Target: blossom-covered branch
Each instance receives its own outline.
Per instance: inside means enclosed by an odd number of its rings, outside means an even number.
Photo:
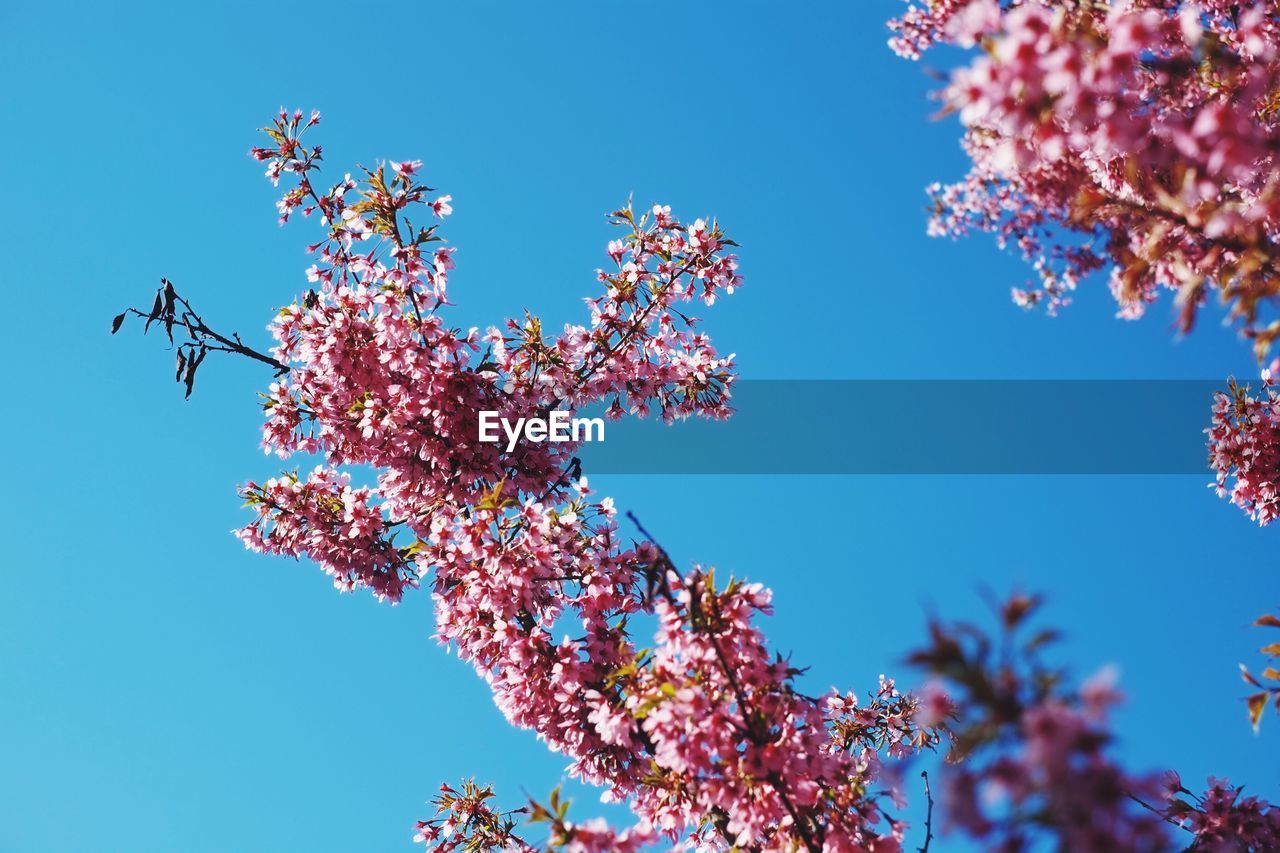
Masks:
[[[612,500],[595,497],[577,470],[574,443],[522,443],[509,452],[478,439],[478,415],[489,410],[509,419],[600,403],[611,417],[657,415],[665,419],[728,416],[734,361],[717,353],[683,303],[712,304],[741,285],[732,243],[714,220],[681,221],[660,204],[638,214],[629,204],[609,216],[622,235],[607,246],[610,269],[596,273],[601,292],[587,300],[588,320],[549,335],[540,319],[527,314],[484,331],[452,329],[445,320],[453,252],[437,233],[454,200],[421,183],[419,161],[391,161],[319,188],[320,147],[303,141],[320,116],[282,112],[266,131],[272,144],[252,150],[273,182],[290,181],[278,205],[282,222],[299,210],[324,228],[307,275],[312,287],[272,320],[273,358],[289,368],[266,393],[263,448],[285,458],[301,452],[320,457],[320,465],[244,486],[243,495],[256,518],[238,534],[255,551],[312,559],[344,590],[366,589],[393,603],[426,580],[436,603],[436,634],[484,677],[505,717],[569,758],[572,775],[629,804],[638,822],[624,836],[638,843],[661,837],[719,849],[882,849],[896,845],[906,825],[889,817],[873,786],[881,754],[903,756],[937,741],[930,720],[917,721],[917,703],[886,680],[863,707],[852,693],[810,697],[793,687],[798,670],[770,649],[755,620],[769,609],[769,591],[696,568],[684,573],[651,541],[630,542],[620,531]],[[450,815],[465,807],[473,844],[502,846],[508,817],[483,811],[484,789],[463,788],[436,805]],[[420,838],[441,850],[459,845],[448,816],[422,822]],[[637,644],[628,624],[640,612],[657,615],[658,630],[650,649]],[[624,834],[600,831],[591,849],[615,849]],[[588,831],[561,823],[556,831],[583,846]],[[354,481],[356,465],[377,472],[369,485]]]
[[[1120,316],[1136,318],[1164,291],[1174,293],[1182,330],[1190,330],[1202,304],[1213,295],[1223,301],[1263,357],[1280,328],[1263,310],[1280,291],[1276,252],[1280,191],[1274,162],[1280,145],[1277,110],[1280,105],[1277,5],[1273,0],[1245,5],[1221,0],[1174,2],[1127,0],[1117,3],[973,0],[932,0],[891,23],[893,49],[911,58],[940,41],[984,50],[972,63],[956,70],[941,96],[947,110],[959,113],[972,166],[963,182],[931,187],[935,207],[930,232],[960,236],[976,229],[990,232],[1034,262],[1039,285],[1014,291],[1015,300],[1027,307],[1043,303],[1051,312],[1068,303],[1078,281],[1094,272],[1107,271]]]

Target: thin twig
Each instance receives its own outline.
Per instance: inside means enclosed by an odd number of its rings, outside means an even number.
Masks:
[[[925,825],[926,831],[926,835],[923,845],[918,849],[919,853],[928,853],[929,848],[932,840],[932,820],[934,801],[932,797],[929,779],[927,771],[922,771],[921,774],[927,801],[927,809]]]
[[[1125,792],[1126,796],[1145,809],[1160,817],[1164,821],[1180,828],[1195,835],[1195,830],[1188,826],[1184,823],[1174,819],[1171,816],[1149,804],[1137,796],[1130,792]]]

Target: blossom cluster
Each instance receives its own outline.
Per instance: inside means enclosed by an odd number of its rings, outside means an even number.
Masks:
[[[954,235],[987,230],[1031,260],[1040,279],[1035,287],[1013,290],[1016,302],[1058,310],[1085,276],[1106,269],[1121,317],[1137,317],[1165,290],[1174,292],[1182,330],[1190,329],[1203,302],[1216,293],[1262,352],[1280,330],[1261,314],[1268,298],[1280,292],[1274,249],[1280,211],[1275,162],[1280,136],[1276,123],[1280,63],[1277,3],[1179,2],[1058,3],[1041,0],[1003,5],[993,0],[935,0],[891,23],[894,50],[910,58],[938,42],[985,48],[970,64],[956,69],[941,96],[947,110],[958,112],[972,166],[963,182],[933,186],[932,234]]]
[[[535,850],[523,841],[516,832],[517,822],[513,815],[525,813],[525,808],[503,813],[497,811],[487,802],[495,796],[491,787],[478,785],[469,779],[458,788],[445,784],[441,785],[440,791],[432,801],[437,810],[434,818],[419,821],[414,841],[421,844],[428,844],[441,853],[449,853],[453,851],[502,850],[512,853],[524,853]]]
[[[247,506],[256,509],[257,521],[237,532],[247,547],[262,553],[310,558],[333,578],[336,587],[346,592],[362,586],[381,598],[398,601],[407,587],[417,586],[418,574],[411,560],[391,542],[381,509],[375,504],[373,490],[368,487],[352,488],[350,474],[319,465],[304,479],[293,471],[259,484],[250,481],[241,491]]]
[[[416,178],[422,164],[409,160],[367,171],[363,183],[346,176],[326,191],[316,191],[312,175],[319,168],[320,148],[303,145],[303,135],[320,120],[282,112],[268,132],[275,146],[252,149],[274,181],[295,174],[297,183],[284,193],[286,213],[300,207],[306,215],[318,212],[327,233],[309,249],[316,259],[307,274],[314,287],[278,313],[270,328],[277,342],[272,355],[290,369],[267,393],[264,447],[283,457],[299,452],[322,455],[327,469],[364,464],[379,471],[375,495],[379,511],[422,539],[440,531],[432,524],[451,518],[495,488],[503,499],[562,498],[571,482],[563,475],[575,448],[571,443],[520,446],[509,453],[478,439],[478,412],[488,410],[515,417],[604,402],[613,416],[656,412],[668,420],[696,415],[725,418],[734,374],[732,356],[722,358],[678,304],[697,298],[708,304],[740,285],[735,256],[724,251],[731,244],[716,224],[698,220],[686,227],[660,205],[638,218],[628,206],[613,215],[629,232],[608,249],[618,269],[598,274],[606,293],[589,301],[590,321],[548,338],[535,316],[507,322],[502,329],[456,331],[442,317],[453,249],[442,245],[437,223],[421,228],[410,219],[416,205],[438,219],[451,213],[451,196],[440,196]],[[275,507],[262,501],[258,527],[274,523]]]
[[[1197,849],[1230,851],[1247,850],[1261,851],[1277,849],[1280,844],[1280,809],[1256,796],[1245,796],[1242,787],[1233,785],[1227,780],[1209,777],[1207,789],[1198,794],[1184,787],[1179,776],[1171,771],[1165,778],[1166,802],[1161,812],[1165,818],[1184,828],[1194,836]]]
[[[1233,379],[1228,383],[1228,391],[1215,393],[1211,425],[1206,431],[1209,440],[1210,464],[1216,476],[1216,493],[1239,507],[1262,526],[1268,525],[1280,515],[1280,392],[1270,369],[1263,373],[1262,385],[1256,396],[1248,385],[1241,385]]]
[[[484,677],[505,717],[569,759],[572,775],[631,805],[637,825],[620,832],[597,822],[573,823],[558,811],[552,823],[556,848],[599,851],[638,848],[659,838],[709,850],[750,843],[760,849],[896,850],[906,825],[889,817],[873,784],[882,756],[906,756],[937,741],[935,728],[915,722],[917,702],[886,681],[862,708],[852,694],[806,697],[792,684],[797,671],[770,650],[755,620],[770,607],[767,589],[732,581],[717,589],[711,571],[680,572],[653,542],[626,540],[611,499],[594,497],[568,442],[503,446],[479,441],[478,413],[489,410],[509,419],[601,403],[611,415],[726,418],[734,376],[732,356],[720,356],[682,304],[712,305],[741,286],[733,244],[714,220],[680,221],[663,205],[638,213],[628,204],[609,217],[623,234],[607,246],[610,267],[596,272],[601,293],[587,300],[587,321],[551,334],[529,314],[482,331],[449,326],[447,282],[455,259],[438,232],[454,201],[421,182],[419,161],[391,161],[322,189],[315,181],[322,150],[303,141],[320,116],[281,112],[267,132],[272,145],[252,149],[273,182],[287,181],[279,215],[317,216],[324,230],[307,275],[312,288],[275,316],[273,358],[288,369],[265,393],[264,449],[285,458],[301,452],[322,460],[310,475],[286,474],[242,490],[256,518],[238,534],[252,550],[312,559],[344,590],[365,589],[392,603],[422,583],[433,591],[437,637]],[[520,849],[507,816],[490,811],[488,788],[443,788],[436,817],[419,824],[419,840],[432,849]],[[647,650],[634,640],[628,623],[642,613],[657,619],[657,634]],[[374,483],[356,487],[351,477],[372,470]]]

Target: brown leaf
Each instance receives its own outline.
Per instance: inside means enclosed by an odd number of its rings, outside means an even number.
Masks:
[[[1001,614],[1005,626],[1011,629],[1015,627],[1036,609],[1041,602],[1040,597],[1014,594],[1003,604]]]
[[[1259,726],[1261,717],[1267,703],[1269,693],[1261,692],[1248,696],[1247,703],[1250,721],[1256,731]]]
[[[163,309],[163,297],[161,291],[157,289],[154,302],[148,317],[147,321],[144,325],[144,334],[149,330],[149,326],[160,316]]]
[[[1034,651],[1047,644],[1057,642],[1061,636],[1060,632],[1052,629],[1046,629],[1039,632],[1028,641],[1025,646],[1025,650],[1029,652]]]
[[[186,388],[184,399],[189,399],[193,391],[196,372],[197,369],[207,354],[207,350],[202,347],[198,352],[188,359],[185,374],[185,384]]]

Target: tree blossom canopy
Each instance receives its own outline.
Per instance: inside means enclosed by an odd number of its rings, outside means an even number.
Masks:
[[[690,303],[712,304],[741,285],[732,243],[714,220],[681,221],[660,204],[638,214],[629,204],[610,215],[622,236],[609,243],[584,322],[550,333],[530,314],[481,331],[447,325],[454,254],[438,233],[455,200],[422,183],[420,160],[391,161],[324,187],[316,184],[322,149],[302,141],[321,116],[281,112],[266,131],[272,145],[252,149],[273,183],[287,182],[277,206],[282,223],[299,211],[323,226],[307,276],[311,287],[271,321],[276,347],[266,355],[210,328],[166,279],[150,312],[131,309],[115,319],[114,332],[131,312],[164,329],[178,352],[177,378],[190,390],[208,351],[229,351],[269,364],[278,374],[264,397],[263,447],[282,458],[311,455],[313,470],[288,472],[241,489],[254,518],[237,535],[254,551],[311,559],[344,591],[365,590],[393,604],[425,583],[432,590],[437,638],[474,666],[506,718],[567,758],[571,775],[630,807],[634,824],[620,830],[598,819],[572,820],[560,795],[503,812],[492,805],[494,790],[471,782],[441,786],[415,838],[430,850],[636,851],[661,846],[714,851],[900,851],[905,838],[903,769],[919,754],[948,741],[957,767],[945,772],[941,827],[1010,849],[1042,837],[1066,849],[1165,849],[1176,830],[1210,849],[1270,849],[1280,840],[1280,812],[1223,781],[1194,796],[1176,778],[1125,771],[1110,756],[1106,712],[1119,696],[1104,679],[1073,692],[1036,657],[1049,635],[1016,640],[1037,602],[1015,595],[1000,610],[1003,649],[1020,648],[1017,660],[990,654],[996,644],[973,626],[931,626],[932,644],[911,659],[933,679],[913,695],[883,676],[871,691],[802,692],[799,669],[770,646],[759,623],[773,608],[770,590],[697,565],[683,572],[633,517],[638,538],[623,534],[613,500],[593,494],[569,443],[502,446],[478,441],[480,410],[512,418],[603,403],[612,416],[727,417],[735,370],[686,312]],[[1237,421],[1226,420],[1222,437],[1227,468],[1248,469],[1237,501],[1253,512],[1272,512],[1272,463],[1257,461]],[[964,40],[992,28],[993,4],[955,4],[954,13],[930,25]],[[933,841],[933,802],[927,779],[923,850]],[[651,642],[637,640],[634,624],[653,625]],[[913,44],[925,47],[928,28],[917,21]],[[545,828],[545,843],[524,840],[532,827]]]

